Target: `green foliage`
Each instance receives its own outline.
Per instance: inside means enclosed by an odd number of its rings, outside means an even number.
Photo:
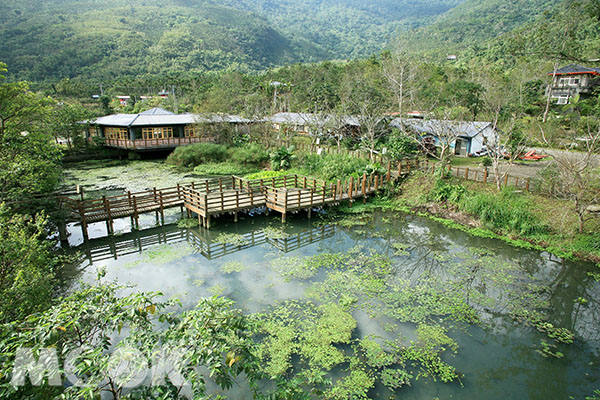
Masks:
[[[177,226],[180,228],[194,228],[199,226],[199,223],[197,218],[182,218],[177,222]]]
[[[12,359],[18,347],[32,347],[35,353],[45,347],[56,346],[61,366],[70,351],[83,346],[83,351],[72,360],[75,374],[85,377],[87,385],[53,388],[54,394],[74,398],[107,394],[115,397],[156,399],[177,397],[182,388],[171,382],[152,387],[143,385],[124,393],[126,379],[112,379],[112,385],[103,384],[110,375],[106,367],[111,355],[120,352],[131,353],[131,348],[136,349],[144,362],[148,365],[156,355],[156,349],[160,348],[168,352],[177,351],[189,362],[180,364],[182,375],[190,382],[192,393],[201,398],[206,392],[206,380],[195,368],[200,366],[208,369],[213,380],[224,389],[232,388],[235,377],[243,373],[247,376],[251,385],[259,378],[252,335],[254,328],[253,322],[239,311],[232,308],[232,301],[221,298],[202,299],[195,308],[181,313],[176,317],[167,310],[175,306],[176,302],[161,302],[157,300],[161,293],[136,293],[121,297],[117,294],[128,288],[112,284],[99,284],[95,286],[85,286],[47,311],[31,317],[21,324],[14,323],[2,330],[1,352],[8,359]],[[47,389],[28,386],[19,390],[19,394],[40,395]],[[0,387],[0,395],[7,397],[16,394],[16,388],[3,383]],[[11,363],[1,363],[2,376],[10,376]],[[181,346],[190,343],[202,343],[202,346]],[[159,322],[163,329],[155,330]]]
[[[23,201],[31,200],[31,195],[53,191],[58,184],[61,172],[60,163],[61,152],[45,132],[45,127],[48,114],[49,100],[40,97],[29,91],[29,87],[25,82],[7,83],[0,79],[0,163],[2,167],[0,171],[0,201],[14,200]]]
[[[291,169],[292,161],[298,157],[293,153],[295,149],[294,145],[287,148],[283,147],[270,154],[271,168],[275,171]]]
[[[262,145],[254,143],[248,143],[250,144],[245,144],[239,147],[233,147],[230,151],[230,160],[241,165],[245,165],[260,166],[269,160],[269,155]]]
[[[198,165],[194,168],[194,173],[200,175],[242,175],[250,173],[256,171],[257,167],[249,165],[243,165],[235,163],[228,162],[214,163],[208,162],[210,163],[206,163]]]
[[[50,304],[56,282],[55,277],[61,260],[53,251],[53,244],[49,241],[44,240],[49,233],[46,229],[47,219],[42,215],[38,215],[34,223],[26,217],[10,213],[5,206],[0,205],[0,269],[2,277],[0,281],[0,294],[3,300],[0,306],[0,323],[19,320],[32,313],[45,310]]]
[[[412,138],[401,132],[398,129],[394,128],[391,134],[388,139],[388,152],[391,158],[395,160],[401,160],[407,158],[412,157],[418,154],[419,148],[417,142]]]
[[[427,195],[427,200],[437,202],[443,203],[442,202],[458,203],[465,194],[466,190],[462,185],[453,183],[443,179],[437,179],[434,186],[431,190]]]
[[[361,175],[365,172],[369,164],[368,160],[345,155],[335,154],[325,154],[321,155],[311,154],[306,154],[301,157],[298,162],[298,167],[305,175],[317,177],[327,181],[334,181],[338,179],[342,180],[351,176],[356,176]]]
[[[534,235],[547,232],[548,228],[541,223],[538,218],[531,213],[528,199],[516,193],[510,188],[504,188],[499,194],[481,193],[471,193],[464,197],[460,205],[461,209],[467,212],[475,215],[483,222],[493,228],[516,233],[522,235]]]
[[[219,162],[225,160],[227,156],[227,149],[225,146],[212,143],[198,143],[187,146],[181,146],[176,148],[167,158],[167,163],[180,167],[188,168],[192,168],[198,165],[210,162]]]
[[[260,171],[258,172],[245,175],[245,178],[250,180],[259,179],[267,179],[286,175],[289,172],[285,171],[276,171],[269,170],[265,171]]]

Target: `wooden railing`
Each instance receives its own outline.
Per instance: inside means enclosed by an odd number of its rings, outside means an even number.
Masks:
[[[113,139],[105,138],[105,146],[115,147],[125,149],[140,149],[163,148],[169,148],[188,145],[207,141],[207,138],[197,137],[173,137],[175,138],[157,139],[137,139],[133,140],[127,139]]]

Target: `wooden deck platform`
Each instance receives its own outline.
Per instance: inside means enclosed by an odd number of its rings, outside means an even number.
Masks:
[[[399,176],[405,175],[416,169],[428,169],[428,164],[419,163],[417,159],[398,163],[397,169],[392,170],[390,162],[387,166],[387,172],[383,174],[369,175],[331,183],[309,177],[297,175],[288,175],[265,179],[249,180],[235,176],[205,180],[200,182],[159,189],[155,188],[146,191],[112,196],[104,196],[98,199],[75,199],[68,197],[60,197],[59,201],[66,212],[66,220],[80,222],[86,239],[88,224],[103,221],[107,223],[108,233],[114,232],[113,221],[118,218],[131,217],[133,226],[139,227],[139,214],[154,212],[164,224],[164,210],[177,207],[187,210],[189,217],[193,213],[197,215],[201,225],[210,229],[211,217],[226,214],[232,214],[236,220],[238,213],[263,207],[281,213],[283,223],[288,213],[306,209],[310,215],[312,209],[347,201],[353,202],[360,198],[365,202],[367,197],[374,195],[385,185]]]

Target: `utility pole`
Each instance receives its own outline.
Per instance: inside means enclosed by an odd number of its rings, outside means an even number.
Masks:
[[[172,89],[173,105],[175,114],[178,114],[178,108],[176,96],[175,91],[175,87],[176,86],[172,85]]]

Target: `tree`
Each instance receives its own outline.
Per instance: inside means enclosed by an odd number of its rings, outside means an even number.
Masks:
[[[49,235],[46,229],[47,219],[41,214],[32,223],[28,217],[13,213],[6,207],[0,204],[0,296],[3,300],[0,304],[0,323],[21,320],[26,316],[32,313],[44,310],[49,306],[54,291],[56,270],[60,264],[60,260],[52,251],[53,243],[44,239]]]
[[[398,117],[402,119],[404,112],[404,106],[405,98],[412,88],[411,85],[415,78],[414,60],[408,50],[408,45],[406,41],[397,41],[392,52],[387,52],[382,55],[382,72],[389,85],[390,90],[394,95],[398,108]]]
[[[177,309],[178,301],[160,301],[158,292],[136,292],[122,297],[118,294],[131,288],[98,281],[96,285],[86,285],[45,312],[32,316],[23,322],[4,325],[0,337],[0,347],[3,357],[0,367],[1,376],[10,377],[18,349],[31,348],[34,354],[40,354],[45,348],[57,349],[58,365],[66,365],[65,377],[73,384],[53,388],[33,386],[23,379],[24,386],[18,388],[0,381],[0,397],[15,398],[20,395],[24,398],[99,398],[107,395],[113,399],[130,399],[205,398],[207,379],[211,379],[224,389],[230,388],[239,374],[245,374],[252,388],[256,390],[256,384],[262,376],[255,356],[253,336],[255,329],[253,320],[232,307],[233,301],[222,298],[201,299],[197,306],[176,316],[169,311]],[[205,368],[208,372],[204,376],[199,368]]]
[[[347,75],[344,84],[342,96],[342,108],[347,115],[354,115],[360,125],[360,146],[369,152],[370,157],[372,158],[380,141],[388,131],[386,120],[384,116],[388,108],[385,96],[380,89],[380,82],[375,81],[377,78],[365,71],[361,73],[357,72]]]
[[[579,132],[584,143],[584,152],[557,151],[553,153],[555,174],[546,177],[556,194],[573,202],[574,210],[577,215],[579,225],[578,232],[583,234],[586,221],[596,216],[600,203],[600,158],[597,154],[600,150],[600,122],[596,119],[593,124],[589,122],[583,133]]]
[[[501,185],[504,178],[509,172],[508,167],[502,174],[500,170],[500,166],[503,160],[508,156],[510,160],[510,164],[522,154],[525,144],[525,137],[517,126],[517,117],[511,113],[511,106],[515,101],[510,94],[506,94],[506,89],[509,85],[509,78],[498,71],[491,69],[485,69],[479,77],[481,84],[485,89],[483,92],[483,98],[485,110],[492,116],[492,124],[490,133],[485,144],[489,155],[497,190],[501,190]],[[504,150],[505,146],[508,148],[508,153]]]
[[[48,133],[52,134],[56,142],[59,143],[60,139],[66,140],[67,146],[71,149],[74,145],[79,147],[85,144],[84,140],[86,136],[82,133],[89,125],[86,120],[92,116],[90,112],[84,107],[78,104],[57,103],[51,110],[48,117],[47,121]]]
[[[29,91],[28,85],[24,82],[8,83],[0,79],[0,166],[0,201],[20,201],[31,200],[31,194],[53,191],[60,179],[60,151],[51,141],[51,137],[45,133],[46,120],[48,113],[49,99],[42,98]],[[0,64],[0,70],[5,70],[4,64]]]
[[[388,152],[391,157],[396,160],[400,160],[409,157],[415,156],[418,152],[419,148],[417,143],[410,137],[398,129],[393,129],[391,134],[388,139]]]

